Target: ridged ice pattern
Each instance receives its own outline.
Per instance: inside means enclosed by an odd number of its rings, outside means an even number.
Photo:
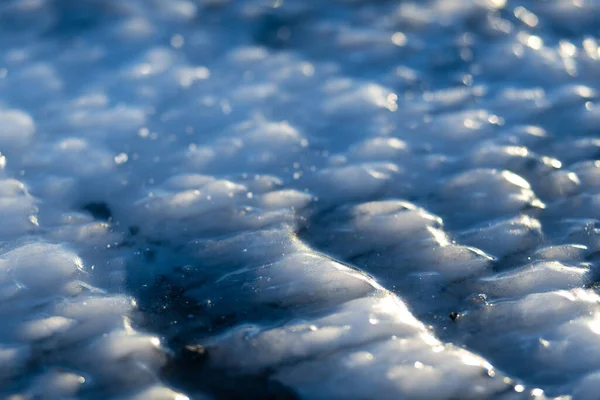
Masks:
[[[11,399],[372,399],[597,399],[600,387],[600,109],[597,85],[600,75],[600,2],[593,0],[127,0],[8,0],[0,3],[0,370],[0,397]]]

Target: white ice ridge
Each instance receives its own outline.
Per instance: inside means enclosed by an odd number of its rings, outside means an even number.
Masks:
[[[515,398],[523,391],[522,386],[496,372],[493,366],[483,358],[459,347],[439,341],[426,326],[413,316],[403,301],[363,273],[313,251],[291,234],[284,231],[271,230],[237,235],[224,241],[208,241],[196,243],[198,259],[205,259],[212,264],[233,266],[225,274],[215,278],[216,292],[208,286],[205,290],[190,289],[188,296],[201,300],[214,293],[210,301],[211,307],[223,312],[231,301],[243,309],[248,308],[255,313],[268,315],[268,308],[284,310],[296,317],[284,322],[268,322],[240,325],[203,343],[209,354],[209,364],[215,368],[256,375],[274,371],[272,378],[293,389],[304,398],[357,399],[368,398],[376,393],[378,398],[451,399],[456,398],[473,399],[494,397]],[[242,247],[243,268],[230,263],[232,255],[236,259]]]
[[[125,295],[109,294],[84,282],[87,268],[76,254],[64,245],[35,241],[3,252],[0,256],[0,316],[3,322],[0,334],[0,379],[3,383],[0,393],[5,397],[13,389],[21,395],[7,398],[76,398],[90,391],[96,391],[110,397],[124,396],[128,398],[144,391],[144,399],[181,399],[185,397],[164,387],[158,375],[159,369],[166,362],[167,356],[159,338],[136,331],[130,324],[129,316],[136,308],[135,300]],[[24,388],[18,389],[24,382],[28,382]],[[154,391],[147,390],[154,386]]]

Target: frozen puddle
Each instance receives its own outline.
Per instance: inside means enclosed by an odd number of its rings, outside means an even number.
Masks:
[[[424,0],[420,1],[214,0],[7,0],[0,5],[0,395],[9,399],[405,399],[597,399],[600,388],[600,108],[598,104],[600,4],[593,0]]]

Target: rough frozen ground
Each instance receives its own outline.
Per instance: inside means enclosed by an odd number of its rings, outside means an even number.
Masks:
[[[230,0],[6,0],[0,4],[0,395],[12,399],[214,399],[245,398],[312,399],[597,399],[600,388],[600,296],[597,289],[600,245],[600,108],[598,104],[600,3],[594,0],[422,0],[418,1]]]

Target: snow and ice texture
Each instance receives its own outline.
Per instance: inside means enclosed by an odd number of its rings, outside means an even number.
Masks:
[[[64,245],[33,241],[5,252],[0,258],[1,305],[0,312],[3,321],[0,352],[0,375],[3,397],[14,390],[27,398],[74,398],[89,393],[102,392],[106,396],[114,396],[120,392],[135,393],[151,385],[161,385],[156,373],[167,359],[157,337],[136,332],[126,316],[134,309],[135,300],[122,294],[110,294],[85,282],[86,269],[81,258]]]
[[[267,399],[597,399],[600,388],[600,115],[598,80],[600,76],[600,2],[592,0],[442,0],[398,1],[352,0],[7,0],[0,3],[0,393],[10,399]]]

